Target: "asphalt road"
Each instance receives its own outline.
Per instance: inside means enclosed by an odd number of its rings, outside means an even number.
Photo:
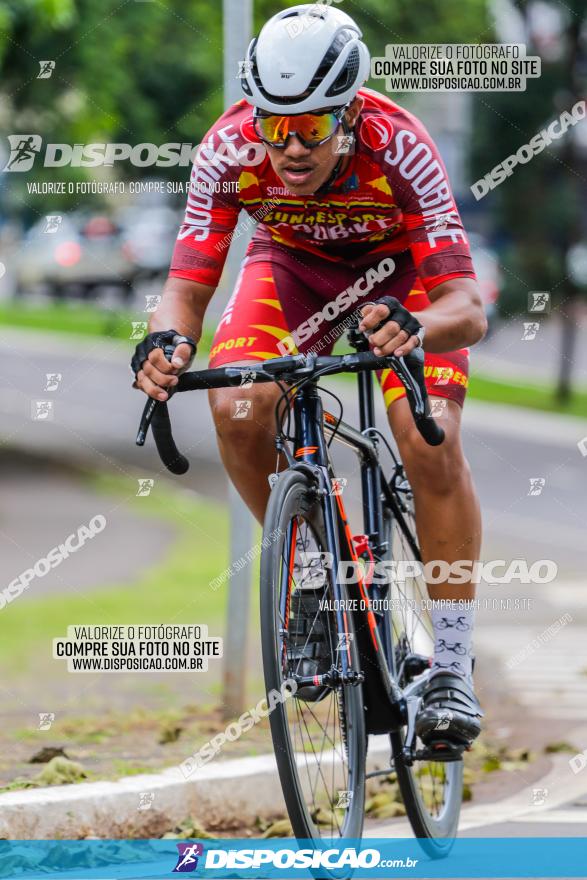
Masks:
[[[481,498],[485,525],[483,559],[551,559],[558,565],[558,578],[547,585],[482,586],[480,595],[490,600],[527,599],[520,610],[488,607],[479,613],[476,647],[485,664],[492,664],[496,675],[520,700],[530,716],[547,725],[563,724],[580,751],[587,746],[587,636],[587,601],[584,586],[587,458],[577,446],[587,435],[587,422],[471,403],[465,407],[464,443]],[[151,441],[143,450],[133,445],[143,398],[130,388],[127,347],[96,340],[55,339],[3,329],[0,337],[3,377],[0,393],[0,433],[6,446],[64,460],[77,460],[151,479],[166,478]],[[470,807],[478,812],[463,820],[463,833],[475,836],[560,834],[569,827],[582,836],[586,830],[587,772],[573,774],[567,756],[559,756],[544,808],[535,806],[531,789],[521,791],[511,817],[503,805]],[[184,485],[204,494],[226,498],[226,480],[220,467],[210,415],[204,395],[190,394],[172,401],[177,442],[193,463]],[[357,513],[357,465],[346,450],[337,453],[343,472],[351,478],[345,492],[348,508]],[[352,384],[337,385],[348,421],[354,421],[356,410]],[[38,410],[37,400],[53,403],[48,419],[32,418]],[[55,391],[47,390],[46,373],[59,373],[62,377]],[[385,825],[385,834],[402,836],[402,821]],[[555,635],[546,630],[566,613],[570,618]],[[535,479],[544,480],[540,494],[529,494]],[[361,532],[360,520],[355,520],[354,529]],[[538,636],[540,646],[531,648]]]

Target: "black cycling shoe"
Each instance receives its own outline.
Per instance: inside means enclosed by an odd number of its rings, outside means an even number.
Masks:
[[[441,760],[446,753],[447,759],[469,748],[481,731],[480,719],[484,714],[469,682],[461,676],[440,669],[431,675],[424,691],[421,704],[416,720],[416,733],[425,745]]]

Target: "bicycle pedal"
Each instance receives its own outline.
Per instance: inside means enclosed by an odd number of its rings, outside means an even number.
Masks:
[[[471,750],[471,745],[463,743],[459,744],[445,740],[436,740],[432,743],[429,743],[425,748],[417,751],[415,756],[416,760],[424,760],[444,762],[453,762],[462,760],[462,752]]]

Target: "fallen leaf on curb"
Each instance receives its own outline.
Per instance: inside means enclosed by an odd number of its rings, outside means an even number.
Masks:
[[[179,738],[184,729],[183,727],[173,724],[168,724],[162,728],[158,742],[160,745],[176,742]]]
[[[565,741],[559,741],[547,744],[544,749],[544,752],[548,754],[551,753],[568,752],[574,754],[581,750],[579,750],[567,742]]]
[[[405,808],[401,800],[399,789],[394,788],[390,791],[382,791],[377,793],[368,799],[365,804],[365,813],[372,818],[382,819],[405,815]]]
[[[502,764],[500,759],[497,755],[493,754],[486,757],[483,763],[482,768],[483,772],[488,773],[501,769]]]
[[[262,835],[262,838],[266,838],[293,837],[293,830],[290,821],[287,819],[282,819],[274,822],[268,827]]]
[[[519,749],[514,749],[504,755],[506,760],[516,762],[528,762],[534,759],[535,755],[527,748],[517,748]]]
[[[51,759],[44,769],[35,777],[34,782],[42,786],[61,785],[71,783],[75,783],[87,778],[87,775],[83,767],[80,763],[72,761],[65,757],[58,756]]]
[[[194,818],[190,817],[171,831],[163,835],[163,839],[191,839],[196,838],[211,839],[215,836],[207,832]]]
[[[47,763],[56,757],[63,757],[69,760],[69,758],[61,747],[43,747],[29,759],[28,763]]]

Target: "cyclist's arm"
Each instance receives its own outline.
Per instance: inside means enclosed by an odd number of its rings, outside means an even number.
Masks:
[[[170,276],[167,280],[164,287],[162,299],[151,319],[149,325],[149,332],[173,328],[183,335],[193,338],[196,343],[200,340],[204,315],[211,298],[216,288],[193,280]]]
[[[425,310],[414,313],[425,331],[423,346],[426,351],[441,353],[472,345],[483,337],[488,327],[478,286],[475,280],[467,277],[458,277],[439,284],[427,293],[431,303]],[[391,319],[371,337],[376,355],[391,354],[398,356],[406,355],[419,344],[416,336],[410,335]],[[360,325],[360,330],[373,330],[390,315],[389,308],[386,304],[368,305],[362,309],[363,319]]]
[[[409,113],[403,112],[394,123],[399,131],[391,148],[386,154],[387,175],[400,207],[412,257],[420,280],[432,304],[424,310],[417,312],[417,319],[425,327],[424,348],[431,352],[444,352],[474,344],[482,338],[486,330],[486,320],[467,239],[444,166],[435,144],[423,125]],[[402,336],[391,341],[398,355],[405,354],[419,343],[413,338],[407,341],[405,331]],[[389,313],[382,305],[382,315],[372,315],[382,319]]]
[[[204,314],[220,278],[240,209],[237,183],[242,169],[237,163],[227,163],[217,152],[222,145],[226,146],[224,138],[227,132],[238,133],[241,118],[246,112],[245,102],[238,102],[222,116],[206,135],[195,158],[191,173],[185,214],[172,255],[169,276],[164,288],[162,300],[150,322],[149,332],[173,330],[198,342],[201,337]],[[188,368],[193,354],[191,346],[181,343],[175,350],[171,363],[166,360],[162,349],[153,349],[137,376],[136,385],[152,397],[161,401],[168,400],[166,389],[176,384],[179,373]],[[242,139],[235,142],[238,149]]]
[[[177,277],[169,277],[165,285],[161,301],[149,324],[149,332],[163,331],[173,329],[182,335],[190,337],[197,343],[201,339],[203,319],[208,304],[215,290],[215,287]],[[189,366],[193,355],[191,345],[181,344],[176,347],[171,363],[167,361],[162,349],[154,349],[137,375],[136,386],[152,397],[161,401],[166,401],[169,395],[165,389],[172,387],[177,383],[179,374]]]
[[[423,311],[417,313],[417,318],[425,328],[424,349],[433,353],[441,353],[472,345],[482,339],[487,329],[487,322],[479,287],[475,279],[468,277],[456,277],[442,283],[427,292],[432,304]]]

